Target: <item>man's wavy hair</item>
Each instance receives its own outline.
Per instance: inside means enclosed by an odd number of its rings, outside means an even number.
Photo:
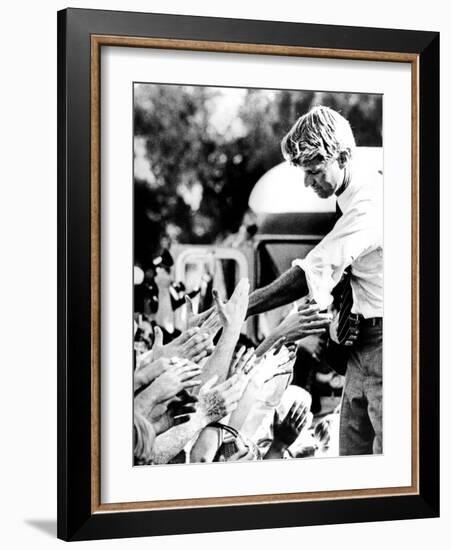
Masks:
[[[323,106],[316,106],[298,119],[284,138],[281,143],[282,154],[286,160],[295,165],[304,166],[313,162],[326,162],[346,150],[352,155],[355,148],[355,139],[349,123],[342,115],[330,108]]]

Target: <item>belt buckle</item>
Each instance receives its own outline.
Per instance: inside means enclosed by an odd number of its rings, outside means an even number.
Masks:
[[[382,318],[378,317],[365,318],[362,316],[360,316],[360,322],[363,326],[374,327],[379,326]]]

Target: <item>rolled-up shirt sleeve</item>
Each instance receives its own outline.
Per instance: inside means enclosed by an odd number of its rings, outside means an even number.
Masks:
[[[346,268],[365,251],[379,245],[381,240],[380,229],[380,221],[374,204],[371,200],[367,199],[358,202],[339,218],[332,230],[327,234],[317,246],[310,251],[304,259],[297,259],[292,262],[292,266],[298,266],[304,271],[309,289],[309,294],[322,309],[326,308],[332,303],[333,299],[331,292],[340,280]]]

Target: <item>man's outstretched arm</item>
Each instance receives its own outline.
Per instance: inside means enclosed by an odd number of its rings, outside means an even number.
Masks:
[[[265,312],[290,303],[304,296],[308,293],[308,288],[303,270],[299,266],[294,266],[285,272],[273,282],[262,288],[255,290],[249,297],[249,304],[247,313],[247,317],[260,313]]]

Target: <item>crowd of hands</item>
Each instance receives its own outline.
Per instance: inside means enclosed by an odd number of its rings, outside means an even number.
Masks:
[[[241,279],[227,303],[223,301],[217,291],[213,291],[213,306],[205,312],[195,313],[192,301],[186,298],[186,325],[179,336],[163,344],[163,332],[156,324],[153,328],[152,343],[148,350],[141,349],[136,355],[134,375],[134,460],[136,465],[169,463],[173,461],[194,462],[235,461],[282,458],[295,458],[326,453],[330,445],[331,431],[339,415],[329,415],[312,427],[311,396],[303,389],[291,384],[297,351],[297,342],[307,337],[324,333],[330,321],[330,316],[319,311],[317,306],[304,301],[266,338],[257,346],[242,345],[240,335],[248,311],[249,287],[248,279]]]

